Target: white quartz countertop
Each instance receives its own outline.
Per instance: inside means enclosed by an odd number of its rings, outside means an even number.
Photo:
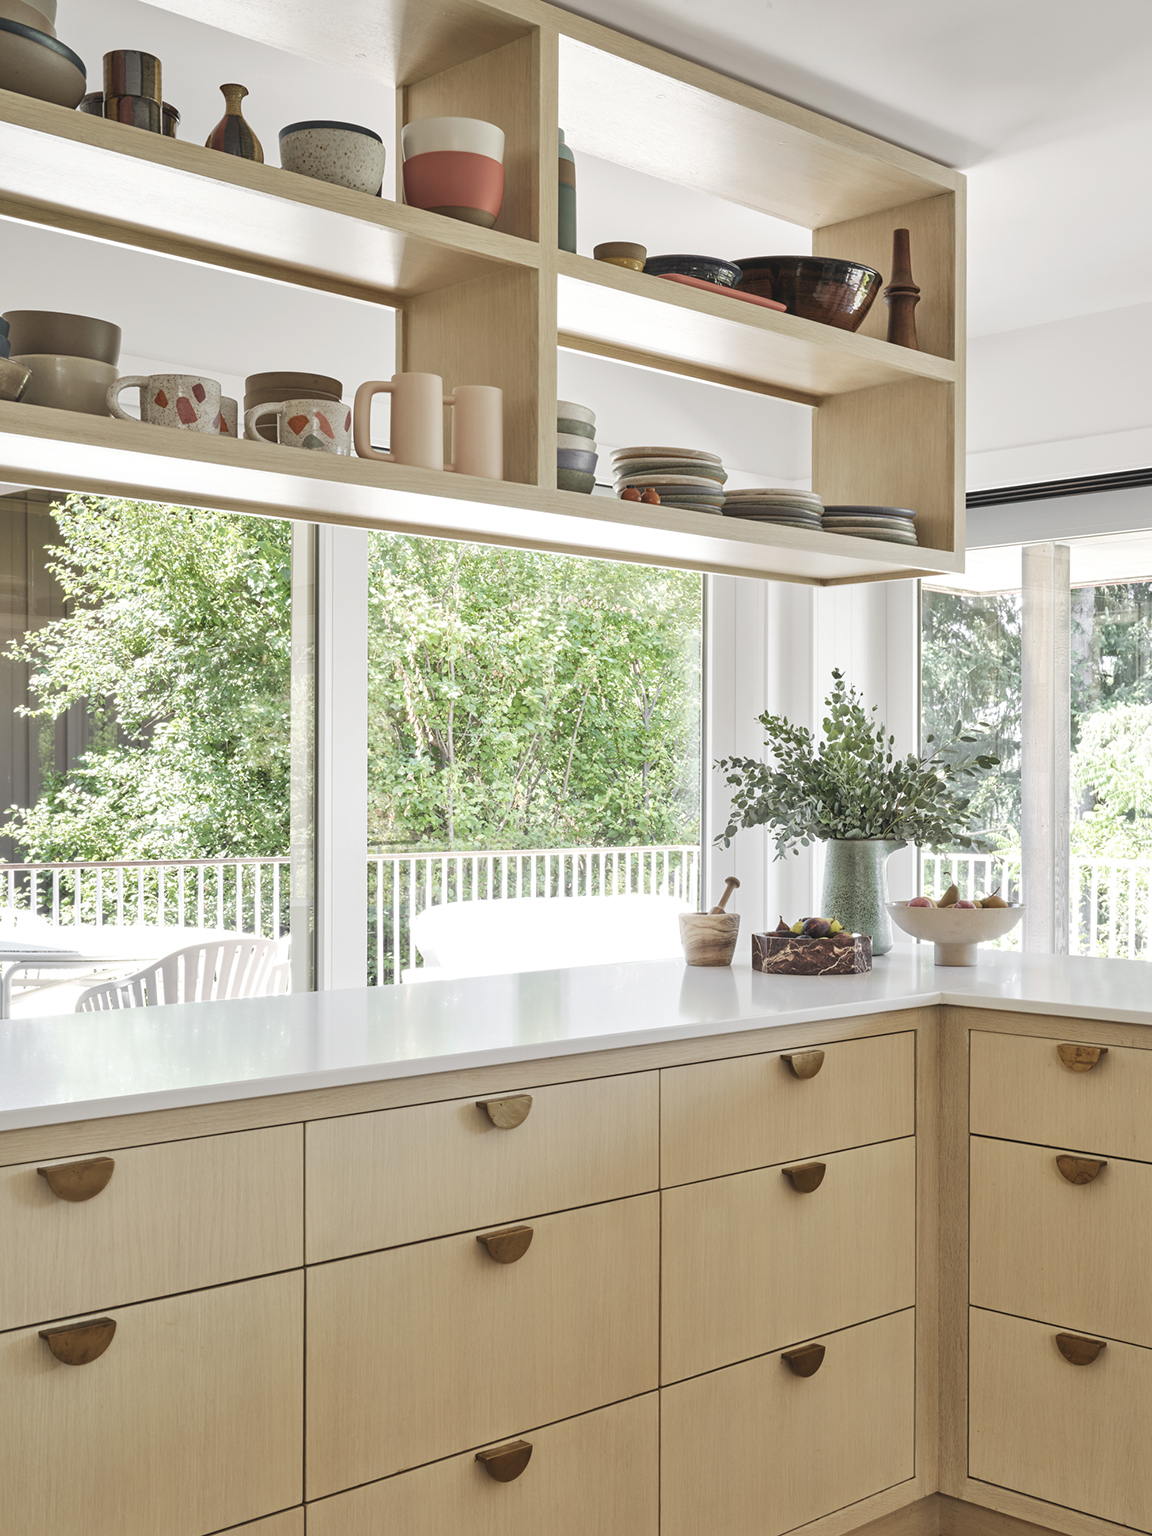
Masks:
[[[741,965],[726,969],[687,968],[679,961],[647,961],[392,987],[10,1021],[0,1025],[0,1130],[427,1074],[460,1068],[509,1064],[509,1088],[516,1087],[514,1064],[537,1059],[944,1003],[1121,1023],[1152,1024],[1152,968],[1146,962],[983,953],[975,968],[935,968],[930,945],[901,944],[861,977],[769,977]]]

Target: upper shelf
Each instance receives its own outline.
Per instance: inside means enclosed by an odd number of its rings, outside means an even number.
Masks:
[[[321,522],[330,522],[714,572],[822,584],[888,579],[962,569],[962,556],[837,535],[768,527],[736,519],[367,461],[18,404],[0,403],[0,480],[53,490],[71,490]]]
[[[563,252],[558,253],[558,327],[561,345],[753,389],[815,405],[830,396],[917,378],[949,383],[956,380],[955,362],[730,298]]]
[[[393,302],[489,273],[501,265],[537,266],[541,255],[535,244],[385,199],[375,199],[342,187],[0,90],[0,215],[55,225],[105,239],[377,302]]]

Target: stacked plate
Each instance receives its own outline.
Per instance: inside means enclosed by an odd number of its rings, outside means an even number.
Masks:
[[[755,488],[730,491],[725,497],[724,516],[740,517],[767,523],[819,531],[823,524],[823,506],[821,498],[813,492],[783,488]]]
[[[727,477],[719,456],[704,451],[654,446],[635,446],[618,449],[612,454],[616,495],[631,487],[642,492],[651,489],[658,493],[663,505],[718,514],[722,512],[725,499],[723,487]]]
[[[557,401],[557,483],[558,489],[590,494],[594,487],[598,455],[595,437],[595,413],[588,407],[569,401]]]
[[[824,528],[831,532],[904,544],[914,545],[918,543],[914,522],[916,511],[886,506],[866,506],[838,505],[825,508]]]

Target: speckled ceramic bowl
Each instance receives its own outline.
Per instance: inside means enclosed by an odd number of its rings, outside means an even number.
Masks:
[[[317,120],[295,123],[281,130],[279,136],[281,165],[283,169],[375,196],[381,191],[387,151],[380,136],[370,129],[350,123]]]
[[[54,36],[0,16],[0,88],[74,109],[86,92],[86,75],[82,60]]]

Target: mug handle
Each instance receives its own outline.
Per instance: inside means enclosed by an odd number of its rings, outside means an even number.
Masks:
[[[123,390],[130,387],[145,388],[150,380],[145,376],[124,376],[117,379],[109,386],[106,397],[108,407],[111,415],[116,418],[128,421],[138,420],[130,416],[122,409],[119,403],[119,397]]]
[[[389,381],[368,381],[359,386],[354,397],[353,416],[353,429],[355,450],[358,457],[397,463],[394,453],[375,450],[371,444],[371,401],[376,394],[383,393],[394,394],[394,384]]]
[[[443,403],[445,407],[456,407],[455,391],[451,394],[446,394],[443,398]],[[450,463],[446,463],[444,467],[446,472],[456,472],[455,461]],[[454,451],[455,448],[455,430],[453,426],[453,431],[451,439]]]
[[[244,417],[245,438],[264,440],[257,430],[257,423],[259,419],[270,415],[275,416],[279,419],[279,406],[275,404],[266,404],[251,408],[245,412]]]

